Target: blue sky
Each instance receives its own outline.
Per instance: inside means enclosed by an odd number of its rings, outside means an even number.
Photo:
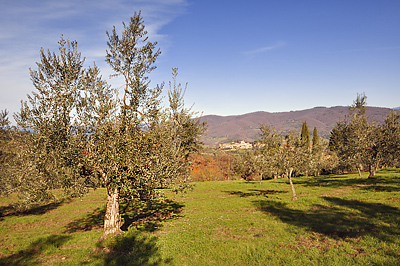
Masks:
[[[111,30],[114,24],[120,30],[122,20],[127,22],[134,12],[141,10],[151,41],[157,41],[162,53],[156,64],[158,68],[150,76],[153,85],[170,80],[172,67],[179,67],[178,81],[187,83],[186,103],[204,114],[233,115],[257,111],[280,112],[326,106],[350,105],[358,93],[366,92],[368,106],[400,107],[400,1],[376,0],[298,1],[212,0],[111,0],[60,1],[50,0],[0,0],[0,109],[7,109],[12,113],[19,110],[20,100],[33,90],[29,75],[29,67],[35,69],[35,62],[39,61],[39,48],[56,50],[60,36],[78,41],[78,46],[88,65],[95,63],[102,69],[103,77],[115,87],[119,86],[118,80],[107,78],[112,73],[104,60],[107,38],[105,32]]]

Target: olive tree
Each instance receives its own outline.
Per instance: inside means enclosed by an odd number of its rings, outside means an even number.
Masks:
[[[383,161],[386,165],[394,167],[395,166],[399,166],[400,150],[400,111],[391,111],[388,115],[382,128],[382,132],[383,144],[382,142],[384,152]]]
[[[14,116],[20,128],[26,131],[24,140],[21,144],[20,156],[26,163],[22,166],[20,182],[14,186],[26,194],[26,203],[37,203],[50,197],[52,188],[62,188],[74,196],[82,196],[91,187],[103,185],[107,192],[107,199],[103,239],[110,234],[121,233],[121,217],[119,211],[119,201],[122,196],[131,201],[151,202],[158,197],[160,188],[169,187],[178,190],[183,189],[189,178],[189,164],[188,155],[198,147],[200,135],[204,132],[205,124],[200,123],[198,119],[192,119],[194,113],[184,107],[182,91],[179,86],[172,88],[169,94],[170,107],[163,107],[161,99],[163,84],[152,88],[148,76],[155,68],[154,64],[161,51],[155,47],[157,43],[149,42],[140,13],[135,13],[128,24],[123,23],[122,36],[117,35],[115,26],[111,34],[107,32],[109,40],[106,61],[114,71],[113,77],[122,76],[124,83],[122,97],[118,99],[116,90],[111,88],[102,78],[99,70],[96,66],[84,68],[84,61],[77,49],[77,42],[61,39],[58,53],[40,50],[41,61],[37,64],[38,70],[31,70],[31,79],[36,90],[28,97],[28,101],[22,102],[21,111]],[[178,72],[174,69],[173,76],[174,82]]]
[[[303,146],[300,137],[300,135],[292,131],[287,134],[283,140],[278,132],[272,126],[264,125],[260,126],[261,145],[263,145],[263,149],[262,153],[269,168],[274,170],[277,175],[284,175],[288,178],[292,192],[292,200],[297,200],[297,197],[292,179],[293,174],[296,170],[300,171],[304,168],[305,162],[305,153],[308,152],[308,148]]]
[[[339,159],[340,164],[344,170],[357,169],[361,177],[361,171],[364,166],[368,166],[369,173],[369,177],[375,176],[375,172],[382,160],[385,152],[383,144],[383,127],[370,123],[366,115],[366,101],[367,97],[363,94],[357,94],[357,98],[349,108],[350,112],[350,121],[339,122],[333,130],[330,139],[330,149],[336,153]]]
[[[118,35],[115,28],[107,35],[109,39],[106,61],[114,71],[113,77],[121,76],[124,81],[122,98],[119,102],[119,113],[112,123],[106,121],[99,124],[99,127],[90,139],[90,146],[88,157],[93,166],[101,175],[107,190],[107,205],[104,224],[104,237],[110,234],[120,232],[121,221],[119,213],[119,200],[121,196],[134,201],[143,201],[150,202],[159,196],[159,188],[170,187],[176,190],[183,189],[189,178],[189,167],[188,154],[192,152],[197,148],[200,136],[204,131],[204,124],[200,123],[198,119],[192,119],[193,113],[184,107],[183,97],[184,93],[179,83],[176,87],[177,69],[173,69],[173,77],[174,87],[170,86],[169,99],[170,107],[162,108],[161,95],[164,84],[158,85],[154,88],[150,86],[148,75],[156,68],[154,64],[157,58],[162,53],[156,48],[157,42],[149,42],[140,12],[133,15],[129,24],[123,23],[122,35]]]

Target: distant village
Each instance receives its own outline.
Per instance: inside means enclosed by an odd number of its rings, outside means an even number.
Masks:
[[[231,150],[248,149],[252,149],[253,145],[242,140],[243,141],[237,142],[227,143],[223,144],[219,144],[219,149],[224,150]]]

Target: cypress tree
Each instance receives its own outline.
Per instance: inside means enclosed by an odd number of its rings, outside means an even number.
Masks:
[[[310,136],[309,131],[306,120],[304,123],[303,121],[301,136],[301,142],[302,146],[308,149],[310,149]]]
[[[319,138],[318,134],[317,129],[318,128],[314,127],[313,134],[312,143],[314,149],[316,147],[319,146]]]

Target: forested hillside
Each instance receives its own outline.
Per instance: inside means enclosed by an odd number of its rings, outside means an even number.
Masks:
[[[317,107],[310,109],[295,111],[275,113],[264,112],[263,111],[233,116],[228,116],[206,115],[201,118],[202,121],[208,121],[208,129],[202,140],[205,145],[215,145],[235,141],[243,140],[251,142],[259,138],[259,132],[260,124],[268,124],[272,125],[278,130],[286,133],[290,130],[295,130],[300,131],[304,120],[309,126],[310,130],[317,126],[320,137],[328,139],[332,129],[338,121],[346,119],[350,111],[347,106],[338,106],[336,107]],[[374,122],[378,124],[382,124],[391,109],[378,107],[368,107],[367,112],[370,122]]]

